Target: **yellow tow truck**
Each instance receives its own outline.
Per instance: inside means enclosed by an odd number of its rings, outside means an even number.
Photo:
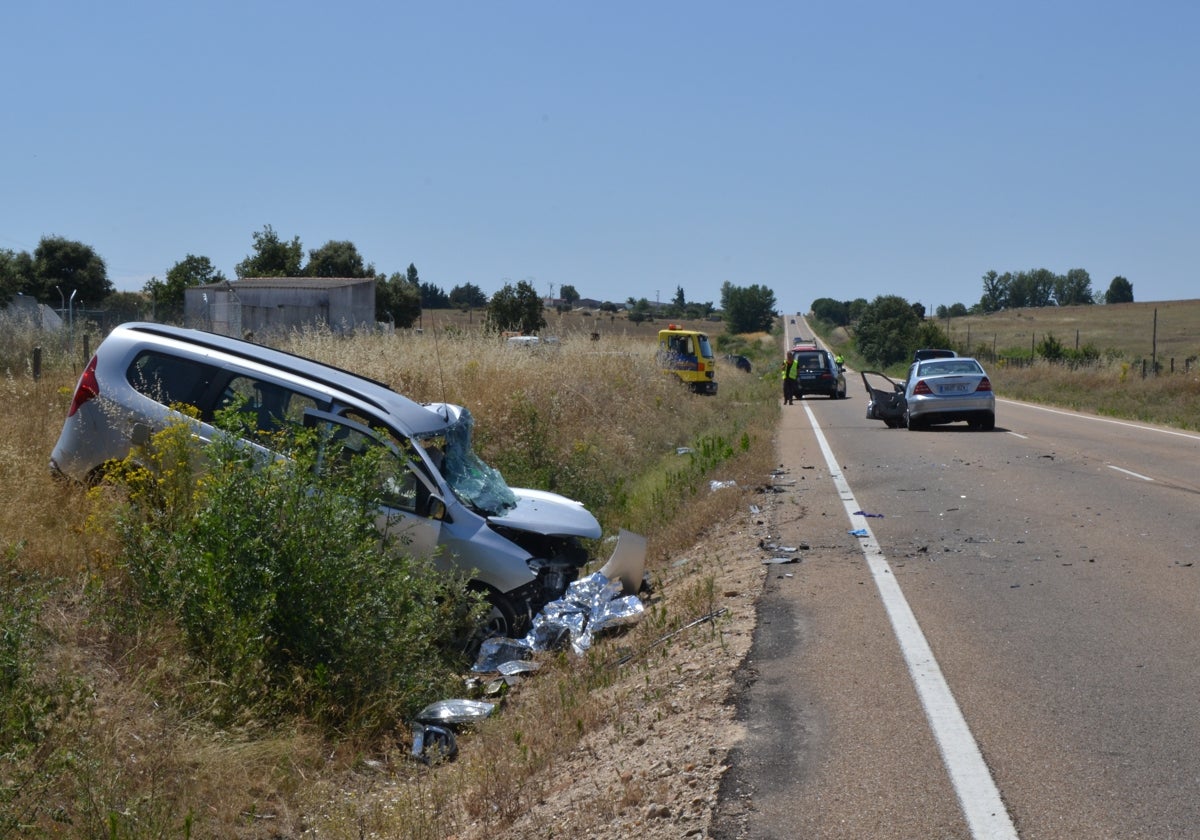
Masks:
[[[715,360],[709,337],[704,333],[669,324],[667,328],[658,332],[658,357],[665,373],[674,375],[694,392],[711,395],[716,395],[718,386],[715,377]]]

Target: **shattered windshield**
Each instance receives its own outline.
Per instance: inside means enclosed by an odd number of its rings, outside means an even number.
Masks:
[[[421,440],[452,491],[460,501],[486,515],[499,515],[516,507],[517,497],[505,482],[501,473],[484,462],[472,449],[472,441],[474,421],[468,409],[462,408],[457,422],[450,426],[443,437]]]

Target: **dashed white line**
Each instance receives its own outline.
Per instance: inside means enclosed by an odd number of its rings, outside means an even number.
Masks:
[[[973,838],[977,840],[1017,840],[1018,836],[990,772],[924,635],[870,527],[855,521],[853,512],[861,510],[810,407],[802,403],[852,526],[865,530],[866,537],[860,539],[860,545],[890,620]]]

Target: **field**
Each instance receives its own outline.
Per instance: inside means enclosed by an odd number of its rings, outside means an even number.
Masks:
[[[83,361],[83,335],[70,347],[42,335],[5,332],[1,346],[0,417],[5,432],[0,470],[0,626],[0,837],[497,837],[518,817],[528,817],[531,798],[557,783],[552,768],[589,735],[666,702],[649,668],[670,667],[672,652],[699,639],[720,649],[723,629],[716,620],[657,648],[653,661],[618,670],[615,660],[631,649],[646,648],[715,609],[714,567],[722,558],[700,555],[679,572],[674,563],[737,511],[744,512],[773,465],[775,380],[723,368],[717,397],[692,396],[659,371],[650,338],[659,326],[562,324],[560,344],[535,348],[509,347],[447,314],[428,315],[420,331],[342,338],[320,331],[293,333],[285,348],[381,379],[418,400],[445,400],[467,404],[475,415],[480,452],[515,485],[548,488],[587,503],[611,537],[621,527],[646,535],[655,593],[646,619],[614,644],[597,644],[588,656],[549,655],[538,675],[505,698],[503,714],[462,739],[459,760],[433,769],[406,759],[409,737],[403,719],[384,736],[323,729],[319,717],[242,717],[234,726],[215,717],[204,701],[211,678],[172,624],[131,598],[130,563],[107,516],[115,495],[54,482],[46,467]],[[739,337],[763,361],[774,357],[771,337]],[[596,801],[594,817],[608,819],[611,802]],[[32,377],[35,346],[40,350],[40,378]],[[607,557],[611,541],[594,546],[597,558]],[[720,494],[709,490],[714,479],[730,485]]]
[[[978,354],[981,347],[999,355],[1015,350],[1026,351],[1051,334],[1069,349],[1091,344],[1103,354],[1110,350],[1127,362],[1137,363],[1154,355],[1159,362],[1169,368],[1173,359],[1179,368],[1189,359],[1194,363],[1200,352],[1200,300],[1136,303],[1098,306],[1050,307],[1008,310],[987,315],[952,318],[944,323],[953,342]]]
[[[615,319],[550,315],[558,345],[515,349],[479,332],[479,313],[432,312],[412,332],[345,339],[320,331],[294,332],[283,342],[288,349],[370,375],[419,400],[445,400],[469,405],[478,420],[478,446],[514,485],[545,487],[585,501],[611,536],[621,526],[648,536],[654,593],[643,622],[583,656],[549,655],[538,674],[505,696],[502,714],[462,738],[458,760],[431,768],[407,760],[408,732],[402,719],[384,738],[324,730],[317,719],[296,716],[221,724],[202,703],[207,676],[171,624],[142,614],[130,596],[128,564],[104,515],[112,496],[51,481],[46,466],[84,359],[83,336],[71,347],[41,335],[4,332],[0,342],[0,421],[4,429],[0,491],[0,837],[332,837],[480,838],[502,836],[564,836],[568,823],[596,836],[671,837],[684,816],[698,827],[720,769],[720,752],[683,759],[660,751],[703,746],[719,717],[737,629],[729,616],[688,626],[736,600],[752,616],[753,578],[731,583],[732,572],[747,573],[745,515],[774,465],[778,335],[723,337],[719,324],[687,324],[708,329],[722,352],[748,353],[756,364],[753,376],[722,366],[716,398],[691,396],[661,374],[653,360],[653,336],[664,322],[635,325]],[[1200,415],[1200,383],[1187,365],[1200,324],[1200,302],[1018,311],[948,323],[954,342],[1021,348],[1048,332],[1073,347],[1075,331],[1104,352],[1102,363],[1082,369],[1048,364],[991,366],[998,394],[1196,429]],[[1162,375],[1142,376],[1141,360],[1149,358],[1155,307]],[[660,803],[684,797],[671,819],[658,818]],[[41,345],[41,377],[32,377],[34,348]],[[730,487],[713,493],[712,480]]]

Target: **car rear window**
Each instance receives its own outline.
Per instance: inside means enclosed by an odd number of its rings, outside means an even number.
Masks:
[[[794,355],[800,369],[805,370],[824,370],[826,366],[823,355],[819,352],[804,352]]]
[[[918,375],[963,375],[978,374],[982,372],[982,368],[975,360],[967,359],[943,359],[924,362],[920,364]]]
[[[180,403],[198,407],[206,389],[217,369],[212,366],[155,351],[145,351],[136,358],[127,372],[128,381],[139,392],[165,405]]]

